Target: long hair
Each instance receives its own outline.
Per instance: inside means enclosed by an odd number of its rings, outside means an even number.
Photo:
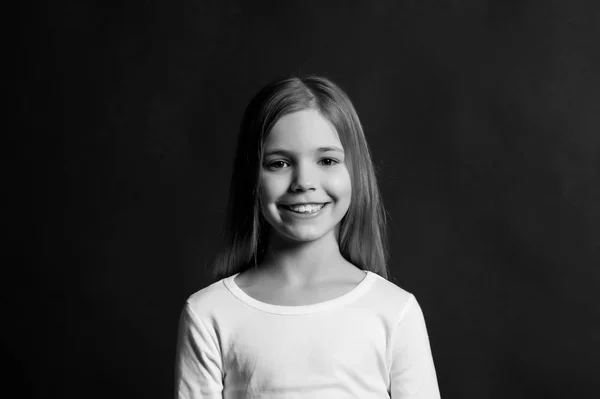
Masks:
[[[352,183],[352,191],[349,209],[340,222],[338,239],[341,255],[360,269],[372,271],[387,279],[389,275],[387,264],[386,217],[379,190],[369,148],[358,116],[347,94],[331,80],[316,76],[301,77],[290,77],[272,82],[260,90],[247,106],[241,122],[230,188],[226,223],[224,232],[225,248],[218,256],[213,268],[213,278],[219,280],[258,265],[265,253],[267,244],[267,223],[260,209],[259,198],[259,175],[262,162],[264,141],[274,125],[282,116],[312,107],[332,123],[339,136],[346,155],[346,163]]]

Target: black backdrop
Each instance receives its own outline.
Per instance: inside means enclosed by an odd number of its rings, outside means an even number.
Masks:
[[[600,388],[599,246],[600,238],[600,12],[594,1],[470,1],[306,2],[110,2],[68,1],[18,5],[18,26],[5,40],[19,39],[15,57],[6,58],[16,73],[4,77],[18,88],[8,109],[19,128],[7,130],[9,159],[17,158],[5,171],[7,219],[16,221],[8,231],[17,244],[2,285],[3,358],[10,368],[5,385],[18,389],[18,397],[171,398],[177,320],[185,297],[211,283],[209,267],[219,243],[238,122],[249,98],[264,82],[288,73],[319,73],[334,79],[348,92],[357,109],[373,151],[385,203],[391,218],[391,270],[396,283],[417,296],[424,310],[443,398],[580,398]]]

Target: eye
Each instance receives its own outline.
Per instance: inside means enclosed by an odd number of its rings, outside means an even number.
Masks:
[[[268,168],[273,169],[279,169],[284,168],[289,165],[288,164],[286,161],[280,160],[276,160],[278,161],[274,161],[267,164]]]
[[[331,158],[324,158],[320,161],[323,165],[328,166],[332,166],[340,162],[336,160]]]

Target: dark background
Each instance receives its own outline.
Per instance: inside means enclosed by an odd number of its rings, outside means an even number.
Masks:
[[[172,398],[177,321],[185,298],[210,283],[210,266],[219,245],[237,129],[245,105],[260,86],[278,76],[293,73],[315,73],[330,77],[348,92],[360,116],[376,162],[384,201],[391,218],[391,272],[397,284],[416,295],[425,312],[442,398],[567,398],[595,396],[600,385],[599,245],[600,239],[600,12],[595,1],[518,1],[286,2],[63,1],[14,5],[16,13],[7,13],[4,39],[16,52],[5,51],[5,64],[14,69],[3,79],[18,87],[7,109],[17,128],[6,123],[5,199],[11,257],[2,284],[3,358],[9,369],[4,386],[23,398]]]

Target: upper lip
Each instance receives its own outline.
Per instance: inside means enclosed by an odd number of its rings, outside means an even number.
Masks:
[[[280,203],[280,205],[286,206],[290,206],[309,205],[322,205],[328,203],[326,202],[316,202],[312,201],[314,202],[304,202],[286,203]]]

